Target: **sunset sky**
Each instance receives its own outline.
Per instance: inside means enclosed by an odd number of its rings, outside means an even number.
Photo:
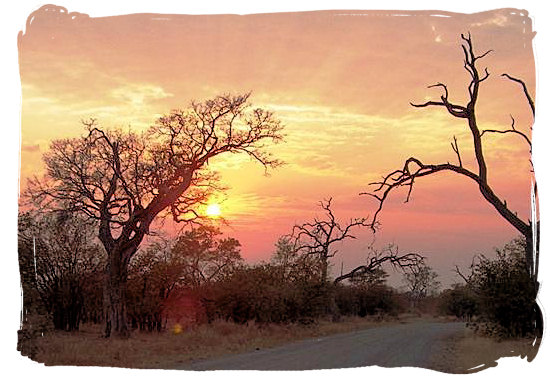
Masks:
[[[187,107],[191,100],[205,100],[218,94],[252,92],[251,103],[273,111],[285,126],[285,141],[269,149],[286,164],[264,177],[262,167],[243,156],[220,157],[213,165],[229,189],[217,200],[228,223],[223,232],[241,240],[244,258],[251,262],[270,259],[277,237],[291,231],[293,225],[322,215],[317,203],[332,196],[335,213],[345,223],[349,218],[372,216],[377,202],[358,193],[371,190],[367,184],[400,167],[407,157],[415,156],[428,163],[456,162],[456,157],[449,143],[456,135],[465,165],[476,171],[467,124],[450,116],[441,108],[414,109],[409,103],[439,98],[440,91],[426,86],[440,82],[448,84],[451,101],[465,104],[469,76],[463,67],[460,33],[471,32],[476,53],[495,50],[480,62],[480,68],[487,66],[492,76],[483,84],[478,104],[479,128],[506,129],[513,115],[518,129],[528,131],[533,119],[519,86],[499,76],[504,72],[523,79],[534,96],[535,80],[531,20],[519,11],[503,10],[470,15],[368,11],[344,11],[231,16],[138,15],[94,18],[53,8],[36,12],[20,41],[20,67],[23,99],[22,106],[21,189],[30,175],[42,173],[41,156],[53,139],[82,135],[81,119],[93,117],[104,127],[132,126],[136,130],[144,129],[171,109]],[[378,249],[392,241],[404,252],[414,251],[426,255],[446,285],[458,279],[451,272],[455,264],[467,266],[476,252],[488,253],[515,237],[517,232],[488,205],[472,182],[449,173],[418,180],[410,203],[404,204],[405,191],[395,192],[379,218],[382,225],[375,238]],[[484,139],[490,180],[499,195],[526,220],[529,215],[531,177],[527,145],[514,136],[486,135]],[[348,270],[360,263],[373,236],[366,230],[355,234],[359,237],[342,245],[334,262],[334,271]]]

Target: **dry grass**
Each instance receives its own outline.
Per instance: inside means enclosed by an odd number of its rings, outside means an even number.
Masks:
[[[262,326],[253,323],[242,325],[221,321],[185,329],[179,335],[170,330],[162,333],[146,333],[134,332],[130,340],[114,339],[105,339],[101,337],[101,328],[87,327],[76,333],[56,332],[48,334],[37,340],[38,352],[35,359],[39,362],[50,365],[109,366],[139,368],[170,368],[179,364],[186,364],[196,360],[275,346],[293,341],[368,328],[389,324],[388,322],[352,317],[339,322],[321,321],[313,325],[300,325],[296,324],[280,325],[271,324]]]
[[[536,356],[539,344],[533,345],[533,339],[500,340],[474,334],[472,330],[466,329],[463,335],[447,341],[443,346],[440,353],[434,356],[432,368],[443,372],[452,373],[473,373],[488,368],[497,366],[497,360],[502,357],[526,357],[529,362]]]

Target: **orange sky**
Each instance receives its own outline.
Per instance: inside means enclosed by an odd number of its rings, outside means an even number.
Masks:
[[[193,99],[202,100],[223,92],[252,92],[252,104],[272,110],[285,124],[286,142],[270,149],[287,164],[265,178],[262,168],[244,156],[219,159],[212,166],[221,171],[224,182],[230,187],[221,206],[230,225],[225,231],[241,240],[244,257],[252,262],[270,258],[276,237],[290,231],[293,223],[305,221],[320,213],[316,204],[323,198],[332,197],[336,214],[343,219],[371,215],[376,204],[371,198],[358,195],[370,182],[401,166],[404,159],[413,155],[427,162],[456,161],[449,143],[456,134],[465,164],[472,166],[470,140],[465,123],[450,117],[441,108],[415,109],[408,104],[438,97],[439,91],[425,87],[439,81],[448,84],[451,101],[463,102],[469,76],[463,68],[459,33],[471,31],[477,52],[495,50],[480,62],[493,74],[481,89],[478,110],[480,128],[507,128],[512,113],[519,129],[527,130],[531,123],[530,112],[519,87],[499,76],[505,72],[524,79],[534,95],[535,83],[531,20],[517,11],[504,10],[465,16],[461,15],[399,12],[400,17],[387,12],[345,11],[237,16],[138,15],[96,18],[54,10],[37,12],[20,41],[20,64],[23,96],[22,127],[21,182],[41,169],[40,157],[52,139],[79,135],[83,131],[79,120],[95,116],[104,127],[130,125],[137,130],[152,124],[158,116],[174,108],[184,108]],[[416,251],[428,256],[446,284],[456,279],[450,271],[455,264],[468,265],[474,252],[487,252],[516,236],[515,230],[497,215],[470,182],[449,173],[418,180],[412,202],[403,205],[404,192],[396,192],[380,217],[383,226],[377,236],[378,247],[393,241],[404,251]],[[487,136],[486,147],[490,179],[499,194],[524,218],[528,217],[530,184],[528,152],[524,144],[512,136]],[[358,239],[344,244],[334,261],[337,272],[343,260],[345,270],[359,263],[373,237],[365,230]]]

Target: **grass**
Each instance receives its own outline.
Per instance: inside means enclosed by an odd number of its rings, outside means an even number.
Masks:
[[[173,325],[169,330],[159,333],[150,333],[135,331],[129,340],[115,339],[106,339],[101,337],[102,327],[84,326],[81,331],[72,333],[59,331],[47,333],[36,340],[38,351],[34,360],[47,365],[105,366],[132,368],[152,368],[171,369],[177,366],[183,366],[197,360],[212,358],[237,353],[272,347],[300,340],[388,325],[418,321],[449,321],[449,318],[425,316],[403,315],[397,320],[381,321],[371,318],[345,317],[339,322],[321,320],[311,325],[289,324],[269,324],[261,326],[255,323],[240,325],[231,322],[219,321],[187,328],[176,334]],[[532,339],[500,340],[477,335],[470,329],[465,329],[463,333],[453,338],[442,340],[440,352],[434,354],[430,369],[448,373],[469,373],[495,366],[500,357],[520,356],[532,360],[537,353],[538,345],[534,347]]]
[[[465,329],[463,334],[447,341],[439,354],[434,356],[432,363],[432,369],[448,373],[473,373],[488,368],[497,366],[497,360],[502,357],[526,357],[529,362],[536,356],[540,343],[533,345],[533,338],[526,338],[502,340],[485,336],[477,335],[470,329]]]
[[[158,368],[169,369],[177,365],[184,365],[193,361],[203,359],[276,346],[294,341],[386,325],[391,322],[355,317],[347,317],[338,322],[323,320],[311,325],[288,324],[282,325],[269,324],[263,326],[253,323],[241,325],[230,322],[218,321],[185,329],[178,334],[173,331],[167,331],[160,333],[146,333],[134,332],[129,340],[101,338],[101,327],[85,327],[76,333],[60,332],[52,332],[37,339],[38,352],[34,360],[49,365],[106,366],[133,368]]]

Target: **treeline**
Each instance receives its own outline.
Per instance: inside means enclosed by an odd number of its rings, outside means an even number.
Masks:
[[[160,239],[143,248],[131,261],[127,279],[127,316],[132,328],[147,331],[164,330],[169,318],[185,321],[212,321],[219,318],[242,324],[252,320],[261,323],[312,322],[321,316],[348,315],[395,315],[406,308],[404,296],[387,285],[385,272],[380,268],[369,274],[355,277],[347,284],[337,284],[324,280],[326,262],[318,255],[298,252],[288,237],[282,237],[275,246],[275,251],[270,261],[254,265],[246,265],[241,257],[239,240],[229,237],[224,237],[216,227],[201,226],[184,232],[174,239]],[[40,215],[25,213],[19,217],[19,256],[24,298],[25,317],[42,318],[39,332],[49,328],[69,331],[78,330],[82,323],[102,323],[104,319],[103,284],[105,265],[105,253],[96,242],[93,233],[85,220],[77,216],[56,214]]]
[[[467,276],[457,269],[465,283],[440,292],[436,273],[423,262],[403,272],[404,289],[398,291],[387,284],[388,274],[380,267],[363,274],[358,274],[344,282],[336,283],[324,279],[326,263],[319,255],[298,251],[288,237],[280,237],[270,261],[254,265],[246,265],[241,257],[239,240],[224,236],[216,227],[201,226],[182,233],[173,239],[159,239],[141,250],[131,261],[128,274],[127,315],[132,328],[144,331],[163,331],[169,319],[175,322],[208,322],[219,319],[242,323],[253,321],[260,323],[311,323],[324,316],[372,316],[376,318],[394,317],[405,312],[451,315],[472,323],[478,330],[503,336],[524,336],[534,331],[535,309],[535,290],[525,268],[524,251],[525,241],[517,240],[496,251],[496,260],[481,256],[472,264]],[[87,222],[80,217],[54,214],[37,216],[26,212],[19,217],[19,256],[22,281],[25,317],[39,333],[51,328],[68,331],[77,331],[82,323],[104,323],[103,281],[106,255],[96,242]]]

